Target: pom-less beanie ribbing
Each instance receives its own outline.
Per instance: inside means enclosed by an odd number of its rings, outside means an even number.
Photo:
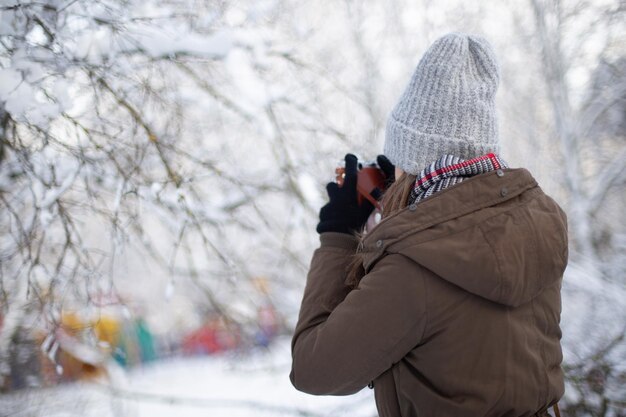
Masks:
[[[446,153],[468,159],[492,152],[499,153],[498,130],[495,109],[495,96],[499,82],[499,68],[490,44],[483,37],[458,33],[451,33],[436,40],[421,59],[407,87],[389,117],[387,122],[384,154],[398,167],[408,173],[417,175],[424,167]]]

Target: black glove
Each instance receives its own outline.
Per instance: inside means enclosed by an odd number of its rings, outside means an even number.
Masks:
[[[345,175],[343,184],[341,187],[335,182],[328,183],[326,187],[330,202],[320,209],[320,220],[316,229],[318,233],[329,232],[336,232],[348,234],[361,230],[365,224],[374,207],[368,200],[364,199],[359,206],[357,199],[357,172],[358,160],[356,156],[348,153],[345,157]]]
[[[378,165],[383,172],[385,176],[385,190],[395,181],[395,167],[389,160],[386,156],[382,155],[378,155],[376,159]]]

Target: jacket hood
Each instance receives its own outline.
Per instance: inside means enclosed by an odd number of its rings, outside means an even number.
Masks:
[[[528,170],[520,168],[501,170],[475,176],[432,196],[416,205],[412,205],[384,219],[364,238],[361,249],[363,253],[365,270],[369,271],[385,253],[396,253],[407,257],[447,281],[471,293],[500,304],[515,307],[529,302],[545,288],[560,281],[567,262],[567,223],[565,214],[554,200],[545,195]]]

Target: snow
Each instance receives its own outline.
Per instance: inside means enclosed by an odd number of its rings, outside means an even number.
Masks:
[[[76,180],[81,169],[81,165],[73,164],[75,167],[74,171],[65,177],[62,182],[60,186],[51,188],[46,191],[43,199],[38,204],[40,208],[48,208],[58,200],[63,194],[69,190]]]
[[[249,112],[254,114],[259,111],[258,108],[263,108],[268,104],[270,97],[266,89],[265,84],[259,77],[254,68],[252,60],[249,53],[240,49],[236,49],[231,52],[225,61],[229,72],[233,78],[235,84],[244,100],[242,100],[242,107]]]
[[[170,301],[172,298],[174,294],[175,288],[175,284],[173,280],[170,280],[165,287],[164,296],[165,301]]]
[[[175,358],[133,370],[126,374],[115,375],[116,382],[114,390],[109,389],[110,383],[104,381],[64,385],[50,389],[21,391],[0,397],[0,408],[15,412],[12,417],[29,416],[63,417],[73,415],[88,417],[132,416],[137,417],[203,417],[208,415],[231,417],[320,416],[336,416],[369,417],[377,415],[372,391],[366,388],[356,395],[347,397],[314,396],[298,392],[291,384],[288,376],[290,369],[289,338],[282,338],[269,350],[259,350],[247,356],[214,356],[191,358]],[[31,407],[18,411],[16,403],[29,403]]]
[[[299,173],[297,182],[301,191],[303,195],[313,208],[314,207],[321,206],[323,203],[323,199],[320,194],[319,185],[316,179],[307,172],[303,171]]]
[[[0,36],[8,36],[15,35],[15,32],[13,24],[13,17],[12,13],[7,12],[0,10]],[[4,4],[3,2],[3,6],[7,6]]]
[[[626,315],[626,289],[625,284],[611,282],[599,277],[575,262],[570,262],[564,277],[562,292],[563,301],[562,320],[564,360],[570,364],[588,361],[596,353],[624,332],[626,324],[623,319]],[[620,355],[624,353],[616,350],[613,354],[616,363],[620,363]]]
[[[40,292],[44,292],[48,290],[50,286],[52,280],[52,276],[47,272],[43,265],[39,264],[33,266],[31,270],[31,283],[36,285]]]
[[[93,31],[89,31],[78,37],[74,54],[77,59],[82,59],[91,64],[98,64],[104,61],[108,57],[112,50],[110,29],[105,28],[100,28]]]
[[[249,8],[248,13],[248,18],[253,21],[257,21],[267,16],[272,12],[279,6],[276,0],[260,0],[253,3],[253,5]]]
[[[182,28],[168,29],[164,30],[163,28],[151,26],[133,28],[133,35],[135,39],[147,52],[151,57],[165,57],[181,53],[186,53],[201,57],[216,59],[221,59],[227,56],[233,47],[233,36],[229,30],[219,30],[209,35],[201,35],[196,33],[192,33]]]
[[[25,82],[21,82],[11,89],[11,91],[3,97],[5,101],[5,109],[10,113],[18,117],[18,118],[26,112],[34,100],[34,91],[30,84]]]
[[[59,79],[54,82],[54,84],[52,88],[52,92],[60,107],[64,111],[70,110],[72,107],[74,102],[72,98],[70,93],[72,88],[71,84],[65,79]]]
[[[14,69],[10,68],[0,69],[0,101],[6,101],[10,94],[15,91],[18,86],[22,81],[22,76],[19,72]]]
[[[178,404],[166,405],[153,402],[140,404],[136,401],[138,416],[164,416],[174,411],[181,416],[197,416],[206,415],[209,409],[213,415],[228,416],[259,416],[298,415],[292,411],[299,410],[317,415],[373,415],[375,407],[370,393],[366,390],[356,397],[349,398],[333,397],[317,397],[298,392],[292,387],[288,377],[290,356],[288,340],[283,340],[270,352],[258,352],[250,357],[237,360],[226,358],[216,358],[176,359],[166,363],[144,369],[132,375],[129,390],[181,399],[194,398],[190,403],[204,406],[185,406],[184,400]],[[361,402],[369,403],[364,407],[366,414],[347,412],[340,413],[330,412],[344,405]]]
[[[48,75],[44,65],[37,61],[40,59],[44,61],[51,58],[45,54],[42,56],[37,56],[25,48],[23,48],[16,51],[11,58],[11,64],[13,69],[21,71],[24,76],[24,79],[30,83],[35,83],[39,82]]]
[[[4,102],[4,109],[13,116],[13,118],[19,121],[27,121],[35,125],[44,126],[51,120],[58,116],[61,110],[58,104],[51,102],[42,95],[32,83],[36,82],[44,75],[40,65],[32,63],[13,57],[13,67],[0,70],[0,103]]]

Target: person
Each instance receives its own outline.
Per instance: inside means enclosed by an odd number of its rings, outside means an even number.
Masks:
[[[296,389],[315,395],[352,395],[367,386],[373,387],[378,412],[382,417],[475,416],[546,416],[564,393],[560,339],[560,288],[568,254],[567,217],[554,200],[545,194],[526,168],[509,168],[499,154],[499,141],[495,109],[495,96],[499,81],[499,69],[491,47],[483,37],[454,32],[437,40],[422,57],[409,83],[388,119],[383,155],[395,166],[397,179],[382,196],[382,220],[364,235],[359,235],[373,207],[357,204],[356,191],[358,161],[355,155],[347,154],[344,185],[328,184],[329,203],[321,209],[318,227],[321,245],[313,254],[292,344],[292,367],[290,378]]]

